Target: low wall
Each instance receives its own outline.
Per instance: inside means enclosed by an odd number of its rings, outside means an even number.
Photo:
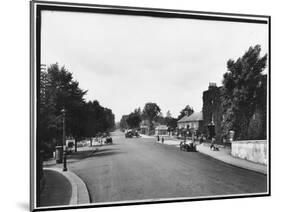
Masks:
[[[231,144],[231,152],[232,156],[244,159],[258,163],[265,164],[267,165],[267,141],[265,140],[247,140],[245,141],[233,141]]]

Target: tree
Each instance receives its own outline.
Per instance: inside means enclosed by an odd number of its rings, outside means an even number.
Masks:
[[[165,125],[166,123],[165,118],[162,113],[161,111],[155,119],[156,122],[162,125]]]
[[[267,55],[260,57],[261,48],[259,44],[254,47],[250,47],[246,53],[241,57],[236,60],[228,60],[227,65],[227,71],[223,77],[222,100],[223,113],[224,117],[222,124],[222,129],[225,135],[230,131],[228,130],[234,130],[236,135],[237,139],[248,139],[248,129],[251,118],[255,112],[262,94],[263,81],[262,79],[264,75],[262,73],[266,66],[267,59]]]
[[[141,115],[139,111],[135,110],[135,111],[129,114],[126,121],[130,129],[131,128],[139,128],[139,126],[141,122]]]
[[[161,111],[160,107],[155,103],[154,103],[148,102],[150,103],[146,103],[143,110],[143,114],[146,119],[148,119],[150,124],[150,128],[152,128],[153,124],[153,122],[160,113]]]
[[[188,105],[186,107],[180,111],[180,115],[178,116],[178,120],[179,120],[185,116],[187,115],[190,116],[194,111],[192,107]]]
[[[115,125],[115,119],[114,115],[110,109],[102,107],[97,100],[93,101],[90,101],[85,104],[85,110],[84,114],[86,114],[85,121],[85,134],[87,138],[88,136],[92,142],[92,137],[96,136],[97,133],[101,133],[110,131],[114,129]]]
[[[171,118],[172,116],[170,111],[168,110],[166,114],[167,119],[168,118]]]
[[[123,115],[120,121],[120,126],[121,130],[128,129],[129,127],[127,123],[127,121],[128,115]]]
[[[113,129],[115,125],[114,115],[110,109],[101,106],[97,100],[93,101],[85,102],[84,97],[87,92],[79,88],[79,83],[73,79],[72,73],[68,72],[65,67],[61,67],[61,69],[57,63],[49,66],[47,71],[41,71],[40,76],[40,97],[39,102],[40,106],[39,111],[39,140],[41,145],[50,147],[51,149],[56,145],[62,145],[62,115],[61,110],[65,108],[66,114],[66,136],[73,137],[77,141],[82,138],[95,136],[97,132],[105,132]],[[77,148],[77,142],[75,142],[75,151]]]
[[[41,71],[40,76],[40,96],[39,103],[40,101],[39,134],[39,140],[45,145],[54,145],[61,144],[62,124],[62,115],[61,110],[64,109],[66,110],[66,135],[71,136],[77,137],[82,136],[83,132],[83,128],[81,124],[83,115],[84,96],[87,92],[79,88],[79,83],[73,80],[72,73],[68,72],[64,66],[60,68],[57,63],[49,66],[46,71]]]

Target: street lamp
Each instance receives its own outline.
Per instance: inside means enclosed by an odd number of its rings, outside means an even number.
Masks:
[[[207,126],[210,139],[212,140],[212,139],[215,135],[215,126],[213,120],[207,125]]]
[[[66,146],[65,131],[65,112],[66,112],[64,108],[61,110],[63,117],[63,121],[62,119],[63,123],[63,171],[67,171],[66,155]]]

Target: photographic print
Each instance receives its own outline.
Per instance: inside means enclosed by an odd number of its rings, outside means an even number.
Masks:
[[[31,210],[40,210],[127,205],[264,196],[270,196],[270,17],[263,15],[249,15],[147,8],[32,1],[31,6],[31,186]]]

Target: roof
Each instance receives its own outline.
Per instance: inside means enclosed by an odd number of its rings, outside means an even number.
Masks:
[[[183,119],[178,120],[178,123],[186,122],[199,121],[203,120],[202,116],[202,112],[195,112],[193,113],[189,116],[187,116],[187,115],[182,118]]]
[[[169,128],[165,125],[160,125],[158,126],[154,129],[161,130],[167,130]]]

